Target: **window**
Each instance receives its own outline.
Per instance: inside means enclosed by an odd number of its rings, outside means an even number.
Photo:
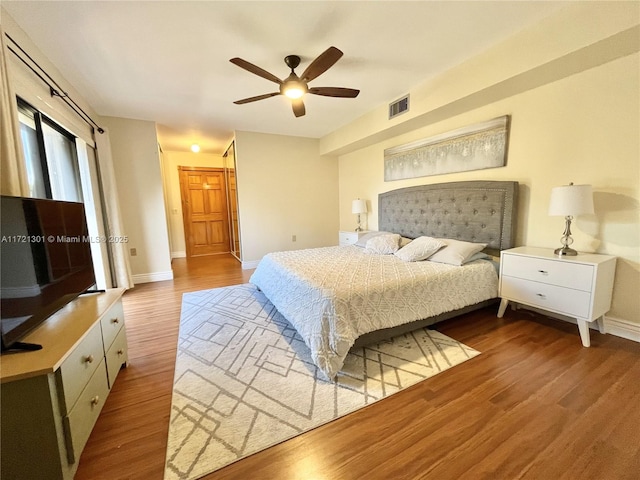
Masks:
[[[28,183],[31,197],[81,202],[83,201],[75,139],[74,136],[22,100],[18,99],[20,130],[27,170]]]
[[[27,179],[29,188],[28,197],[78,202],[84,204],[89,236],[96,239],[106,238],[105,227],[102,214],[101,197],[94,149],[49,118],[25,101],[18,97],[18,112],[21,140],[25,158]],[[97,285],[100,290],[112,286],[108,248],[105,242],[96,241],[91,243],[91,250]]]

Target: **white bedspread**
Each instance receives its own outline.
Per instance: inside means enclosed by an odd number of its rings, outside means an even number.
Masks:
[[[495,268],[490,261],[479,260],[460,267],[426,261],[418,262],[405,262],[392,255],[367,254],[364,249],[354,246],[344,246],[271,253],[263,258],[249,281],[260,288],[282,315],[295,327],[310,349],[315,364],[331,380],[339,371],[349,350],[359,336],[369,332],[429,317],[477,303],[497,296],[498,280]]]

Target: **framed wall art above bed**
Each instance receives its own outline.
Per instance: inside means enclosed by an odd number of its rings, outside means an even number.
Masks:
[[[510,117],[507,115],[406,144],[384,150],[384,180],[389,181],[467,171],[501,167],[506,163],[510,121]]]

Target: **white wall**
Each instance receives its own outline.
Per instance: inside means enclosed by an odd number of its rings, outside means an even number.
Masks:
[[[136,248],[137,256],[130,256],[132,274],[135,283],[173,279],[163,195],[163,190],[155,122],[109,117],[102,117],[102,122],[109,133],[123,221],[125,230],[129,239],[128,248]]]
[[[169,218],[169,231],[172,249],[171,254],[172,258],[186,257],[186,250],[179,178],[178,167],[211,167],[220,168],[224,167],[224,159],[222,155],[206,153],[200,153],[169,151],[163,151],[163,157],[165,172],[165,183],[164,187],[167,194]]]
[[[612,308],[607,317],[640,325],[640,173],[640,61],[638,35],[639,3],[621,4],[573,5],[555,17],[434,79],[412,91],[411,116],[390,121],[380,119],[387,112],[377,112],[322,139],[323,151],[340,152],[340,226],[351,229],[354,221],[346,200],[358,196],[372,200],[373,212],[369,213],[370,228],[377,228],[377,195],[382,192],[413,185],[477,179],[517,180],[521,183],[518,213],[517,244],[556,248],[563,231],[564,219],[547,215],[550,188],[571,182],[593,184],[596,215],[579,217],[572,228],[576,249],[618,256]],[[383,153],[386,149],[506,114],[512,115],[507,166],[500,168],[389,182],[383,180]],[[363,122],[373,126],[367,132]]]
[[[236,167],[243,266],[253,268],[265,254],[271,252],[334,245],[338,244],[338,166],[336,157],[321,156],[318,151],[319,145],[316,139],[238,131],[235,135],[236,147]],[[296,242],[291,239],[295,234]]]

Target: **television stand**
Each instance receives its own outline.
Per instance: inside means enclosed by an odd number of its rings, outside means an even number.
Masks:
[[[122,366],[126,366],[128,361],[125,321],[121,298],[125,289],[109,289],[104,293],[78,297],[55,313],[21,340],[44,346],[41,350],[27,351],[14,355],[3,355],[0,373],[2,400],[0,404],[0,469],[2,478],[19,479],[72,480],[78,467],[83,449]]]
[[[10,347],[2,347],[2,351],[11,351],[15,350],[22,351],[33,351],[40,350],[43,348],[40,344],[24,342],[13,342]]]

